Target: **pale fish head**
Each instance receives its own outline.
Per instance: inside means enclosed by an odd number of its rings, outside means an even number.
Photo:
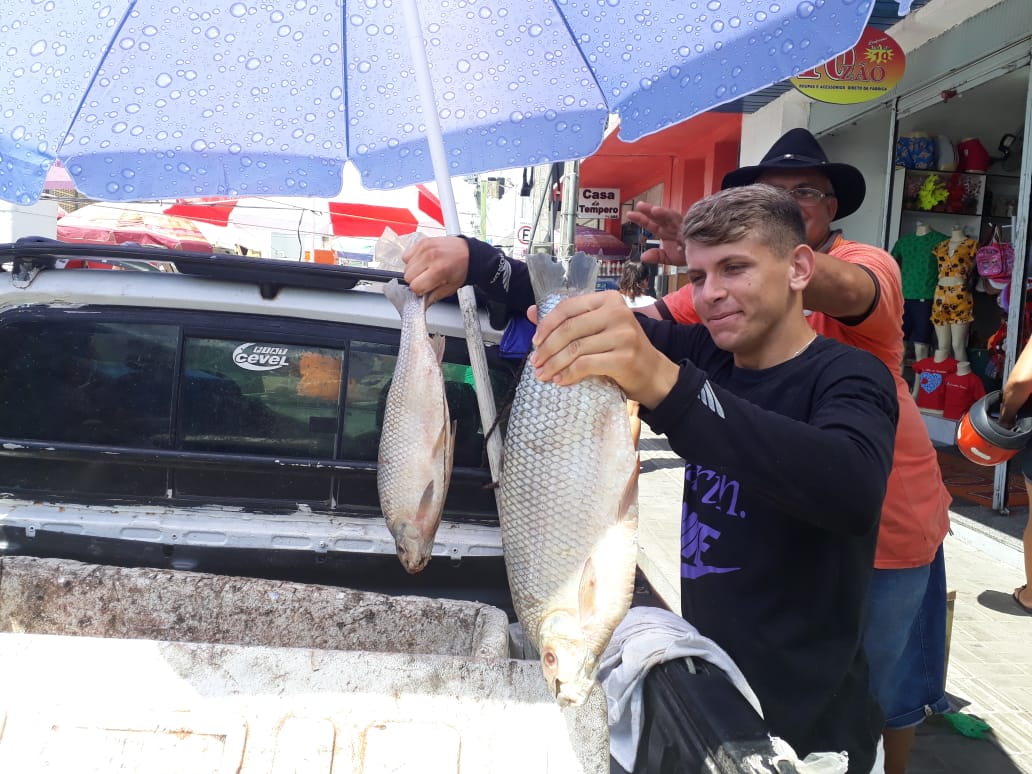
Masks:
[[[416,574],[423,570],[430,560],[433,546],[433,540],[427,540],[425,535],[412,523],[407,521],[399,524],[393,529],[398,557],[405,570],[411,574]]]
[[[540,650],[543,673],[550,692],[561,706],[580,706],[587,698],[595,684],[598,661],[598,655],[592,652],[586,642],[577,617],[567,612],[557,612],[546,616],[541,625]]]

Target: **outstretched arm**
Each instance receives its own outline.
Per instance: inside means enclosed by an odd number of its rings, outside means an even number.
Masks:
[[[465,284],[473,285],[494,301],[498,301],[521,313],[534,303],[533,293],[526,264],[507,257],[502,250],[479,240],[462,236],[446,236],[420,239],[402,256],[405,263],[405,279],[414,293],[420,296],[429,296],[430,304],[454,294]]]

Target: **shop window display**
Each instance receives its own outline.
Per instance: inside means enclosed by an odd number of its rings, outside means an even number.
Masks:
[[[1020,148],[1015,135],[1007,134],[997,143],[957,133],[953,141],[946,134],[910,130],[902,133],[898,142],[894,205],[897,219],[890,251],[901,265],[904,299],[904,338],[908,346],[904,369],[923,412],[955,420],[984,390],[998,388],[1003,354],[992,346],[1007,317],[1011,262],[987,260],[993,253],[1007,258],[1020,185],[1014,164]],[[950,409],[946,410],[945,391],[948,383],[951,392]],[[943,370],[940,364],[951,360],[954,368]],[[999,153],[985,150],[999,146]]]

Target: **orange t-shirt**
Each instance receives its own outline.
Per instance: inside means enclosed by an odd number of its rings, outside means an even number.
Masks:
[[[949,528],[949,508],[951,496],[943,483],[936,453],[911,392],[900,372],[903,353],[902,318],[903,301],[899,266],[889,254],[875,247],[845,240],[839,235],[828,252],[836,258],[863,266],[871,272],[881,288],[877,305],[862,322],[851,326],[817,311],[808,316],[810,324],[818,333],[872,353],[887,366],[896,383],[899,413],[893,461],[881,518],[874,566],[880,569],[898,569],[922,566],[932,561]],[[674,320],[681,323],[699,322],[692,299],[692,287],[686,286],[662,299]]]

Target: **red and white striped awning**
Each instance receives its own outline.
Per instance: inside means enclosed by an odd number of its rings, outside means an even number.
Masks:
[[[392,192],[363,191],[350,199],[323,199],[266,197],[181,199],[164,209],[165,214],[225,228],[229,227],[258,228],[295,230],[302,219],[308,216],[306,223],[310,223],[314,214],[325,236],[379,238],[388,227],[400,236],[419,230],[431,236],[444,233],[442,208],[438,197],[424,185],[418,185]]]

